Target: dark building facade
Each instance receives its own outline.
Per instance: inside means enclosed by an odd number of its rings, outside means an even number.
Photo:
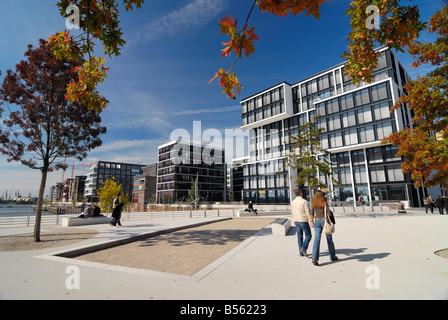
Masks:
[[[225,160],[224,150],[220,149],[207,150],[204,146],[182,142],[172,141],[158,148],[157,189],[157,203],[166,203],[187,202],[189,197],[189,192],[194,182],[197,181],[197,193],[201,202],[221,202],[225,200],[226,190],[226,179]]]

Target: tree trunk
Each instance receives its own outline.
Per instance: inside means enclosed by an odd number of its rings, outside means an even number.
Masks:
[[[34,235],[34,241],[36,242],[40,242],[40,235],[41,223],[42,209],[44,197],[44,192],[45,190],[48,171],[46,170],[41,170],[41,182],[39,191],[37,207],[35,224]]]

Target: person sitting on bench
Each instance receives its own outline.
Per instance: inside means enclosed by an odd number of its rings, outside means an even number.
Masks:
[[[82,213],[79,217],[80,218],[87,218],[88,216],[92,216],[93,214],[93,209],[91,205],[89,205],[86,210],[86,211]]]
[[[99,206],[95,203],[93,207],[93,216],[100,216],[101,211],[100,207],[97,207]]]
[[[258,214],[257,211],[257,209],[254,209],[253,206],[252,201],[249,201],[248,208],[247,208],[243,211],[247,211],[253,213]]]

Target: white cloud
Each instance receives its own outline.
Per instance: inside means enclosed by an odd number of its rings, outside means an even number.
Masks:
[[[121,140],[110,142],[101,147],[100,147],[94,151],[98,152],[102,152],[101,153],[114,151],[125,150],[135,148],[139,148],[149,144],[152,145],[154,140],[147,139],[149,140]]]
[[[173,115],[191,115],[195,114],[212,113],[230,112],[233,111],[240,110],[241,106],[237,105],[237,106],[226,107],[214,108],[207,108],[199,109],[185,110],[178,112],[177,112]]]
[[[107,127],[115,129],[126,129],[147,128],[157,132],[165,131],[171,128],[172,125],[168,119],[169,113],[167,106],[152,95],[132,90],[123,89],[120,93],[110,93],[110,98],[111,104],[103,113],[103,122]]]
[[[91,152],[90,153],[88,158],[83,162],[95,162],[100,160],[104,161],[123,162],[148,164],[155,163],[157,159],[157,151],[159,146],[167,142],[167,140],[159,139],[140,139],[142,140],[132,139],[127,140],[124,139],[120,140],[109,142]]]
[[[141,28],[130,42],[136,42],[143,41],[148,42],[169,36],[172,36],[180,32],[195,30],[197,30],[205,26],[223,10],[227,7],[227,0],[193,0],[190,3],[179,9],[169,13],[153,21]]]

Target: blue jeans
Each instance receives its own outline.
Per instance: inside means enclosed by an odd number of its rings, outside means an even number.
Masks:
[[[320,260],[319,259],[320,247],[321,234],[322,235],[325,220],[316,220],[315,218],[314,224],[315,238],[313,246],[312,259],[316,261]],[[336,257],[335,248],[332,238],[332,234],[325,234],[327,239],[327,241],[330,257],[332,260]]]
[[[312,237],[311,232],[311,230],[308,222],[295,222],[295,226],[297,231],[297,235],[298,241],[299,250],[303,248],[306,251],[310,242]],[[305,234],[305,238],[303,241],[303,232]],[[300,253],[301,257],[302,256],[304,254]]]

